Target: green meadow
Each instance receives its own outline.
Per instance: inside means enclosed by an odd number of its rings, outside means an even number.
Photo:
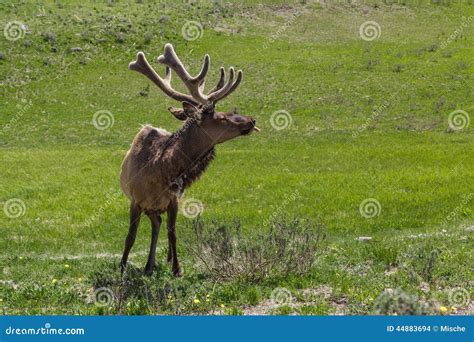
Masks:
[[[249,2],[199,1],[175,2],[121,1],[1,1],[0,18],[3,35],[0,39],[0,314],[296,314],[300,315],[365,314],[473,314],[474,154],[474,5],[466,1],[353,1]],[[217,145],[217,155],[204,176],[183,195],[177,224],[178,253],[185,275],[175,280],[166,261],[167,246],[166,229],[161,230],[157,252],[157,267],[152,277],[143,275],[151,233],[149,219],[143,216],[126,275],[120,276],[119,263],[128,228],[129,204],[119,187],[120,164],[133,138],[144,123],[174,131],[182,124],[166,111],[168,106],[178,105],[143,76],[126,68],[138,51],[144,51],[152,62],[170,41],[191,73],[198,73],[205,52],[212,58],[208,85],[217,81],[219,66],[242,68],[245,77],[237,91],[217,105],[219,110],[234,110],[254,117],[261,132]],[[204,267],[189,247],[197,243],[196,221],[212,233],[240,227],[233,238],[242,240],[242,246],[270,242],[260,238],[275,222],[288,229],[304,225],[322,239],[311,252],[314,262],[302,272],[272,272],[257,280],[243,273],[221,279]],[[186,203],[197,203],[198,219],[185,215]],[[164,68],[153,62],[157,72],[163,76]],[[172,85],[184,91],[176,76]],[[247,260],[235,257],[234,266]]]

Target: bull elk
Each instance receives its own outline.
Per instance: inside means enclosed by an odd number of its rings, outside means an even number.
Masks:
[[[200,72],[194,78],[189,74],[176,54],[171,44],[166,44],[163,55],[159,56],[157,62],[166,65],[165,77],[161,78],[150,65],[143,52],[138,52],[135,60],[129,64],[129,68],[146,76],[168,96],[175,100],[182,102],[182,108],[169,107],[168,110],[179,120],[185,121],[182,127],[172,134],[165,130],[147,125],[142,128],[135,137],[123,161],[120,178],[122,190],[130,200],[130,225],[121,262],[121,271],[125,269],[130,251],[133,246],[142,212],[150,218],[152,231],[149,255],[145,268],[145,274],[152,274],[155,264],[155,254],[157,241],[162,220],[161,215],[166,212],[167,216],[168,244],[167,262],[171,262],[173,275],[179,277],[181,273],[176,248],[176,223],[179,199],[183,193],[206,169],[215,156],[215,145],[260,129],[255,126],[255,120],[249,116],[238,115],[233,112],[215,112],[215,104],[235,91],[242,79],[242,71],[235,72],[233,66],[229,70],[227,82],[224,68],[220,67],[220,78],[216,86],[206,93],[204,91],[205,81],[210,65],[210,57],[206,54]],[[171,70],[176,73],[188,90],[188,95],[171,88]]]

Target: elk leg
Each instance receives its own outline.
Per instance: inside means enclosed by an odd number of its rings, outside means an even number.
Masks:
[[[172,256],[171,247],[172,249],[170,241],[168,241],[168,247],[167,262],[171,262],[172,260]]]
[[[131,203],[130,210],[130,222],[129,231],[125,241],[125,246],[121,263],[121,272],[123,273],[127,263],[129,253],[135,241],[136,235],[140,221],[141,214],[141,210],[139,206],[134,203]]]
[[[157,241],[162,220],[159,212],[153,211],[149,212],[145,212],[150,219],[152,228],[152,234],[151,239],[150,250],[147,263],[145,267],[145,274],[152,275],[155,264],[155,258]]]
[[[169,253],[171,253],[172,266],[172,270],[173,274],[177,277],[181,277],[181,272],[178,260],[176,249],[176,222],[178,207],[177,199],[173,199],[167,209],[167,225],[168,233],[169,249]]]

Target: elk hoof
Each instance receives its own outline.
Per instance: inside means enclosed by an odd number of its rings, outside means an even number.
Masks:
[[[148,263],[145,267],[144,272],[145,275],[150,276],[153,274],[153,268],[155,267],[151,266],[148,265]]]
[[[176,278],[178,278],[182,277],[182,273],[180,268],[178,266],[178,268],[173,270],[173,273]]]

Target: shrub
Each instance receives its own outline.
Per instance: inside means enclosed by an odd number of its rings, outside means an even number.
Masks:
[[[312,227],[306,222],[296,219],[289,221],[284,218],[272,221],[268,230],[254,234],[242,234],[240,223],[228,224],[221,224],[214,222],[206,224],[199,218],[191,222],[194,238],[186,244],[188,248],[198,261],[198,265],[202,266],[212,277],[222,280],[238,279],[246,281],[256,282],[271,276],[285,276],[289,274],[301,275],[309,271],[316,261],[319,254],[322,250],[322,243],[325,237],[320,226]]]
[[[409,294],[400,289],[392,290],[394,289],[387,289],[375,300],[373,313],[377,315],[432,315],[436,314],[435,308],[434,304],[420,299],[418,296]]]
[[[434,248],[431,244],[427,244],[417,249],[410,251],[406,256],[406,260],[404,263],[403,267],[410,277],[415,281],[425,281],[431,283],[434,277],[438,259],[442,251],[438,248]]]

